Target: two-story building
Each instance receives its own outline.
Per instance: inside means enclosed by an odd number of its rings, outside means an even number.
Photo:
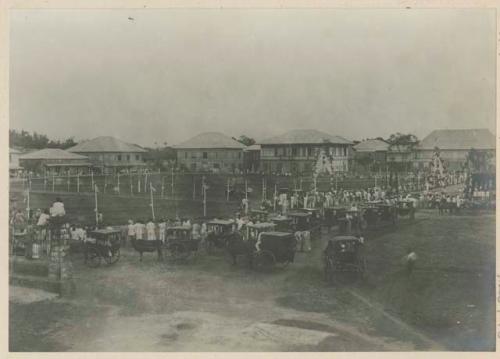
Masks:
[[[244,145],[232,138],[224,134],[215,132],[202,133],[174,146],[177,152],[177,165],[190,171],[213,172],[229,172],[233,173],[243,170],[243,153]]]
[[[70,152],[60,149],[52,149],[48,148],[27,153],[19,157],[19,164],[27,171],[35,174],[44,175],[65,175],[69,174],[73,175],[78,173],[85,174],[89,173],[92,166],[89,161],[88,157]]]
[[[23,152],[17,149],[13,148],[9,148],[9,173],[11,177],[15,177],[20,175],[23,171],[23,167],[21,166],[19,161],[20,157],[23,153]]]
[[[143,159],[143,155],[146,151],[139,146],[125,142],[110,136],[103,136],[82,142],[75,146],[68,149],[69,152],[87,156],[95,169],[102,173],[115,173],[127,170],[136,171],[145,168],[145,164]]]
[[[353,164],[354,170],[362,172],[366,171],[370,172],[386,170],[387,158],[390,145],[387,142],[380,139],[367,139],[353,146],[354,151],[353,160],[354,158]]]
[[[494,159],[496,146],[495,136],[487,129],[440,129],[432,132],[421,141],[416,149],[416,157],[415,161],[417,168],[422,169],[429,165],[436,149],[438,149],[445,166],[450,170],[460,170],[465,162],[468,152],[472,149],[489,153]]]
[[[298,129],[289,131],[281,135],[273,137],[260,141],[261,149],[261,170],[267,173],[298,173],[309,174],[316,170],[319,162],[324,161],[329,162],[329,168],[333,168],[334,172],[346,172],[349,168],[349,159],[352,153],[352,142],[340,136],[332,135],[321,131],[310,129]]]

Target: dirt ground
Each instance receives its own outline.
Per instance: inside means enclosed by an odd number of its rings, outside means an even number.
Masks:
[[[10,329],[10,351],[329,351],[494,350],[495,290],[494,286],[495,250],[494,215],[472,216],[437,216],[436,211],[420,211],[414,223],[404,219],[395,227],[372,231],[366,235],[368,275],[363,282],[332,286],[323,281],[321,254],[330,235],[326,233],[314,242],[312,253],[297,253],[296,261],[285,268],[277,268],[270,273],[256,273],[243,266],[231,267],[222,254],[212,256],[202,253],[185,263],[158,262],[153,254],[145,255],[143,263],[132,249],[124,249],[121,260],[113,266],[91,269],[84,266],[81,256],[74,256],[74,273],[77,291],[74,299],[61,299],[32,294],[28,301],[20,288],[11,288]],[[404,274],[401,259],[410,245],[418,255],[417,268],[411,277]]]

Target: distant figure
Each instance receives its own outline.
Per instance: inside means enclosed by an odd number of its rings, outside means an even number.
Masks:
[[[138,220],[134,226],[135,232],[135,236],[137,240],[142,240],[143,238],[143,234],[145,227],[145,225],[141,222],[143,221]]]
[[[159,224],[158,226],[159,228],[159,239],[160,241],[165,242],[165,236],[166,232],[167,224],[165,219],[162,219]]]
[[[416,263],[417,257],[416,253],[410,248],[410,250],[409,248],[407,254],[404,258],[406,269],[407,274],[410,275],[412,274]]]
[[[52,217],[63,216],[66,214],[65,211],[64,205],[61,199],[58,197],[50,209],[50,214]]]
[[[127,235],[128,243],[132,243],[132,240],[135,239],[135,227],[132,219],[130,219],[128,220],[127,231]]]
[[[150,220],[146,225],[147,240],[149,241],[153,241],[156,240],[156,226],[152,219],[150,219]]]

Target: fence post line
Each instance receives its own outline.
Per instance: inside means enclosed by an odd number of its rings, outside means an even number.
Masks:
[[[193,201],[195,200],[196,196],[196,187],[195,176],[194,173],[192,178],[193,180]]]
[[[171,195],[173,199],[174,197],[174,170],[172,166],[171,173]]]
[[[130,191],[130,195],[133,196],[133,188],[132,175],[129,170],[129,175]]]
[[[98,186],[94,185],[94,190],[95,208],[95,213],[96,225],[98,228],[98,206],[97,191],[97,187]]]
[[[164,183],[165,177],[162,177],[161,182],[162,180],[161,185],[161,197],[163,200],[164,196]]]

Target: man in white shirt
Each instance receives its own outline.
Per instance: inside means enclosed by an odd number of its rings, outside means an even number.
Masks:
[[[65,214],[65,210],[64,205],[61,199],[60,198],[56,198],[56,201],[55,201],[50,209],[50,214],[52,217],[59,216],[64,216]]]
[[[143,238],[143,237],[145,226],[142,222],[143,221],[138,220],[134,226],[135,234],[137,240],[142,240]]]
[[[147,239],[148,241],[152,241],[156,240],[156,226],[152,219],[146,224]]]
[[[165,219],[162,219],[159,224],[158,226],[159,228],[159,240],[163,242],[165,241],[166,227],[167,227]]]

